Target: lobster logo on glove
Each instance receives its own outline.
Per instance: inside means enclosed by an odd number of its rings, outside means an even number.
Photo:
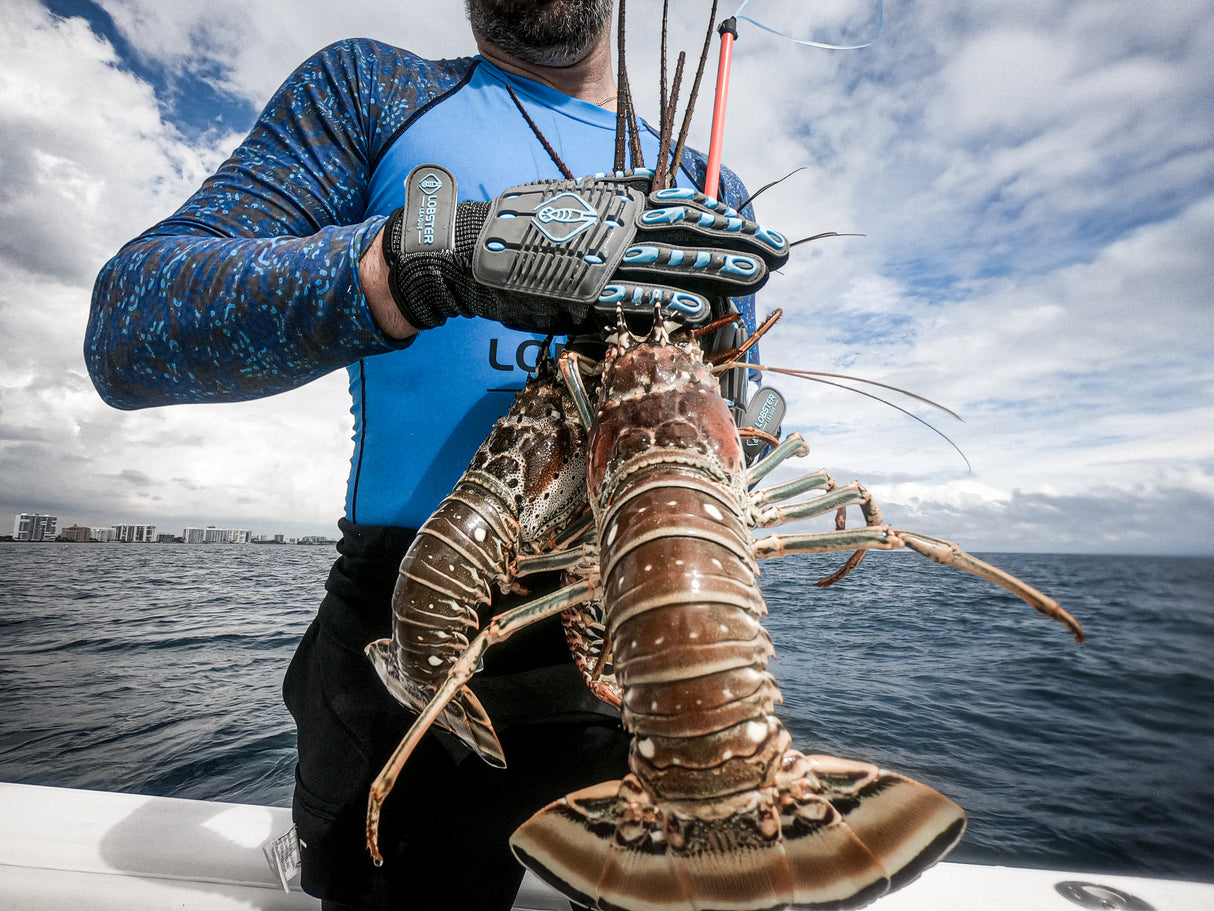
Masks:
[[[554,197],[541,205],[535,212],[534,219],[537,228],[554,243],[564,243],[591,227],[598,221],[599,213],[578,194],[566,192]]]

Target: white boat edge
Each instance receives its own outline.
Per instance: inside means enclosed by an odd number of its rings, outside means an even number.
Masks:
[[[170,908],[186,911],[295,911],[318,911],[320,902],[300,891],[296,874],[284,882],[271,861],[274,845],[289,847],[290,811],[284,808],[6,783],[0,783],[0,905],[7,911],[60,911],[65,908],[85,908],[91,911],[160,911]],[[1214,911],[1214,883],[945,862],[932,868],[915,882],[873,905],[879,911],[1069,911],[1078,907],[1127,909],[1138,911]],[[515,911],[568,911],[569,903],[529,873],[516,900]]]

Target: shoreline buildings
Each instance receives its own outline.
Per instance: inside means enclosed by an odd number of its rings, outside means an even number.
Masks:
[[[117,524],[110,526],[92,527],[75,524],[58,531],[58,516],[38,513],[21,513],[14,517],[12,540],[26,542],[49,542],[60,541],[86,543],[108,542],[125,543],[244,544],[335,544],[334,539],[322,535],[288,538],[282,534],[266,535],[255,535],[248,529],[220,528],[213,526],[184,528],[179,536],[158,531],[158,526],[151,524]]]

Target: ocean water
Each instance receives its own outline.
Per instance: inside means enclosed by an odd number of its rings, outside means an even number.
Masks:
[[[1214,880],[1214,559],[993,554],[988,558],[1056,597],[1084,623],[1090,640],[1079,647],[1062,626],[1036,614],[1003,590],[909,554],[872,554],[851,576],[829,590],[812,584],[839,564],[840,557],[795,557],[764,563],[762,579],[777,656],[772,665],[785,697],[780,712],[799,749],[869,760],[919,779],[957,800],[969,812],[970,827],[953,860]],[[330,547],[0,544],[0,780],[206,799],[290,805],[295,730],[278,693],[296,643],[314,614],[334,552]]]

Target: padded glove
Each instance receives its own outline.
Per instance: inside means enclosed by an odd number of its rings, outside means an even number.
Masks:
[[[614,320],[617,306],[629,313],[651,314],[659,304],[665,317],[696,327],[724,309],[726,297],[754,293],[788,258],[788,244],[781,235],[740,217],[736,211],[696,191],[679,188],[649,192],[652,172],[643,171],[527,184],[506,191],[489,203],[456,203],[455,178],[441,166],[416,167],[406,180],[406,205],[392,213],[385,227],[383,246],[394,301],[410,324],[421,330],[439,325],[451,316],[482,316],[522,331],[566,335]]]

